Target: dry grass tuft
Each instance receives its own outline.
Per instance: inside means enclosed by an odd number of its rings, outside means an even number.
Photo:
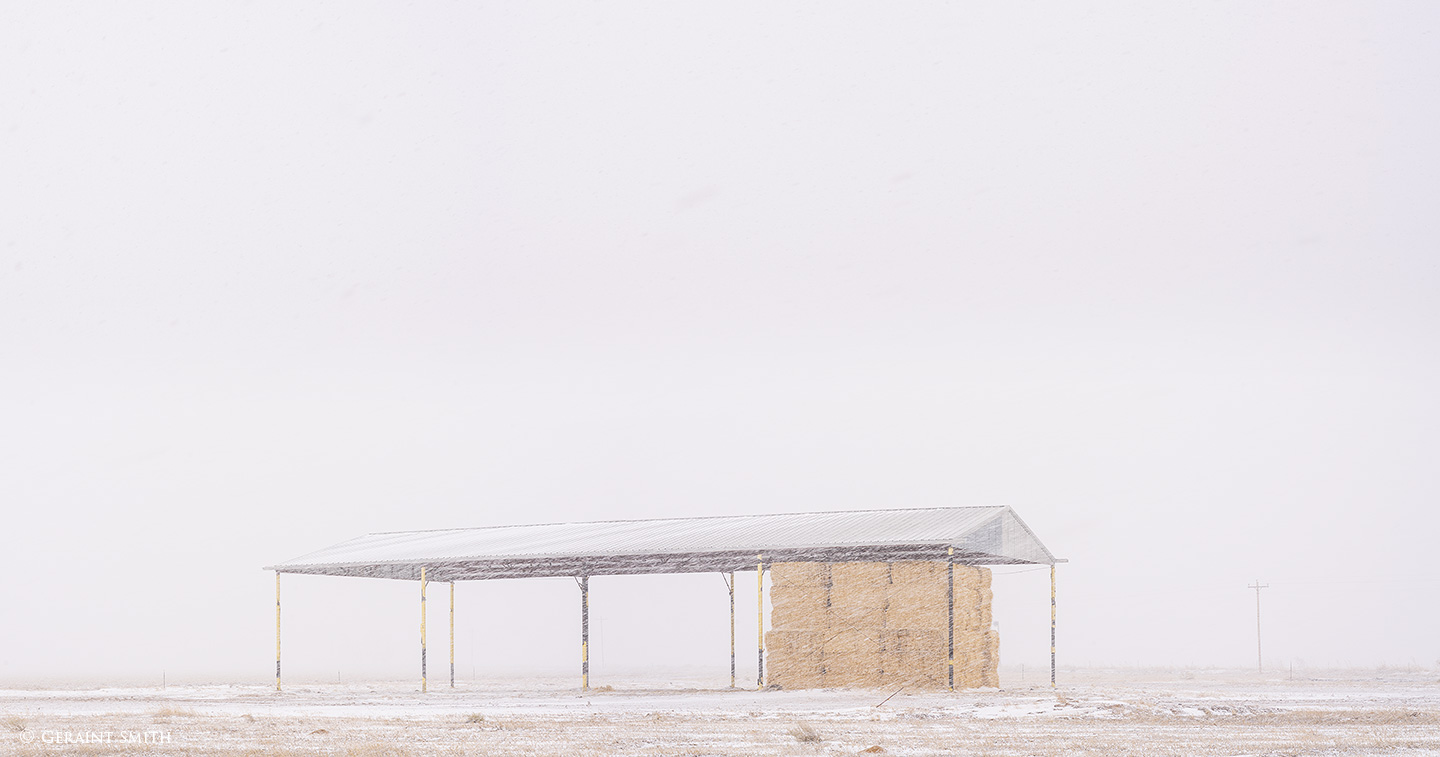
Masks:
[[[513,720],[504,720],[493,716],[488,717],[481,713],[473,713],[463,717],[462,723],[469,725],[476,726],[482,731],[491,732],[522,730],[527,727],[526,723]]]
[[[155,722],[166,722],[175,717],[198,717],[196,711],[166,706],[160,708],[153,713],[152,717]]]
[[[798,741],[804,743],[816,743],[824,740],[813,727],[806,723],[800,723],[789,731],[789,734]]]
[[[411,757],[412,753],[408,750],[394,744],[372,742],[349,747],[344,753],[349,757]]]
[[[17,716],[10,716],[5,719],[5,724],[8,729],[12,731],[19,732],[25,731],[27,727],[27,722],[24,718]]]
[[[614,687],[610,685],[602,685],[604,686],[592,687],[591,690],[593,692],[603,693],[606,692],[611,692],[615,691]]]

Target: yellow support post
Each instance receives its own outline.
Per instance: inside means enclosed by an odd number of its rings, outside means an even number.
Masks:
[[[1052,688],[1056,688],[1056,569],[1053,562],[1050,567],[1051,589],[1051,679]]]
[[[581,576],[580,583],[582,598],[582,690],[589,690],[588,679],[589,666],[588,651],[588,629],[589,623],[588,600],[588,576]]]
[[[276,596],[275,609],[276,655],[275,680],[276,688],[277,692],[281,690],[281,613],[280,590],[280,574],[278,570],[275,573],[275,592]]]
[[[420,572],[421,606],[420,631],[422,682],[422,693],[428,690],[426,663],[426,593],[427,583],[426,568],[422,566]]]
[[[763,560],[763,555],[757,555],[757,648],[758,652],[757,681],[757,689],[763,689],[764,683],[764,651],[763,580],[764,571]]]
[[[449,587],[450,591],[450,671],[450,687],[454,688],[455,682],[455,584],[452,580]]]

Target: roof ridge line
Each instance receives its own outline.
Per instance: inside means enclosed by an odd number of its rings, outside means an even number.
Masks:
[[[671,518],[638,518],[589,521],[569,521],[561,522],[462,527],[397,531],[369,532],[368,536],[486,530],[512,528],[527,528],[564,525],[590,525],[618,523],[701,520],[713,520],[735,518],[757,518],[780,517],[803,515],[833,515],[853,513],[888,512],[911,512],[949,510],[1006,508],[1010,505],[997,504],[991,505],[946,506],[901,508],[870,508],[858,510],[816,511],[785,513],[767,513],[747,515],[728,515],[690,516]]]

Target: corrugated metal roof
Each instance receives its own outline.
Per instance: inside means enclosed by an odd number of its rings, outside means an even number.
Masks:
[[[913,559],[944,559],[950,547],[955,547],[957,562],[972,564],[1056,563],[1055,559],[1009,506],[993,506],[827,512],[566,523],[369,534],[266,568],[282,572],[417,579],[421,565],[437,581],[511,577],[722,571],[753,568],[758,554],[767,562],[809,560],[839,561]]]

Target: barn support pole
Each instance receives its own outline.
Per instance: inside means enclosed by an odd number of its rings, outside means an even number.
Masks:
[[[275,573],[275,629],[276,649],[275,684],[277,692],[281,690],[281,611],[280,588],[280,573],[277,569]]]
[[[757,658],[758,662],[757,671],[757,689],[763,689],[764,683],[764,649],[763,580],[764,572],[763,555],[757,555]]]
[[[727,585],[729,593],[730,615],[730,687],[735,689],[736,681],[736,646],[735,623],[735,572],[732,570],[727,581]]]
[[[589,609],[588,596],[588,576],[582,576],[580,582],[582,605],[582,690],[589,690],[588,677],[589,669],[588,648]]]
[[[426,593],[428,582],[426,568],[422,566],[420,572],[420,651],[422,692],[428,691],[427,664],[426,619]]]
[[[455,584],[453,580],[449,582],[450,598],[449,628],[450,634],[450,686],[453,690],[455,686]]]
[[[947,565],[947,602],[948,624],[947,657],[947,673],[948,689],[953,691],[955,687],[954,613],[954,564],[953,557],[954,551],[953,546],[948,548]]]
[[[1051,682],[1052,688],[1056,688],[1056,568],[1053,562],[1050,567],[1051,591],[1051,625],[1050,629],[1051,641]]]

